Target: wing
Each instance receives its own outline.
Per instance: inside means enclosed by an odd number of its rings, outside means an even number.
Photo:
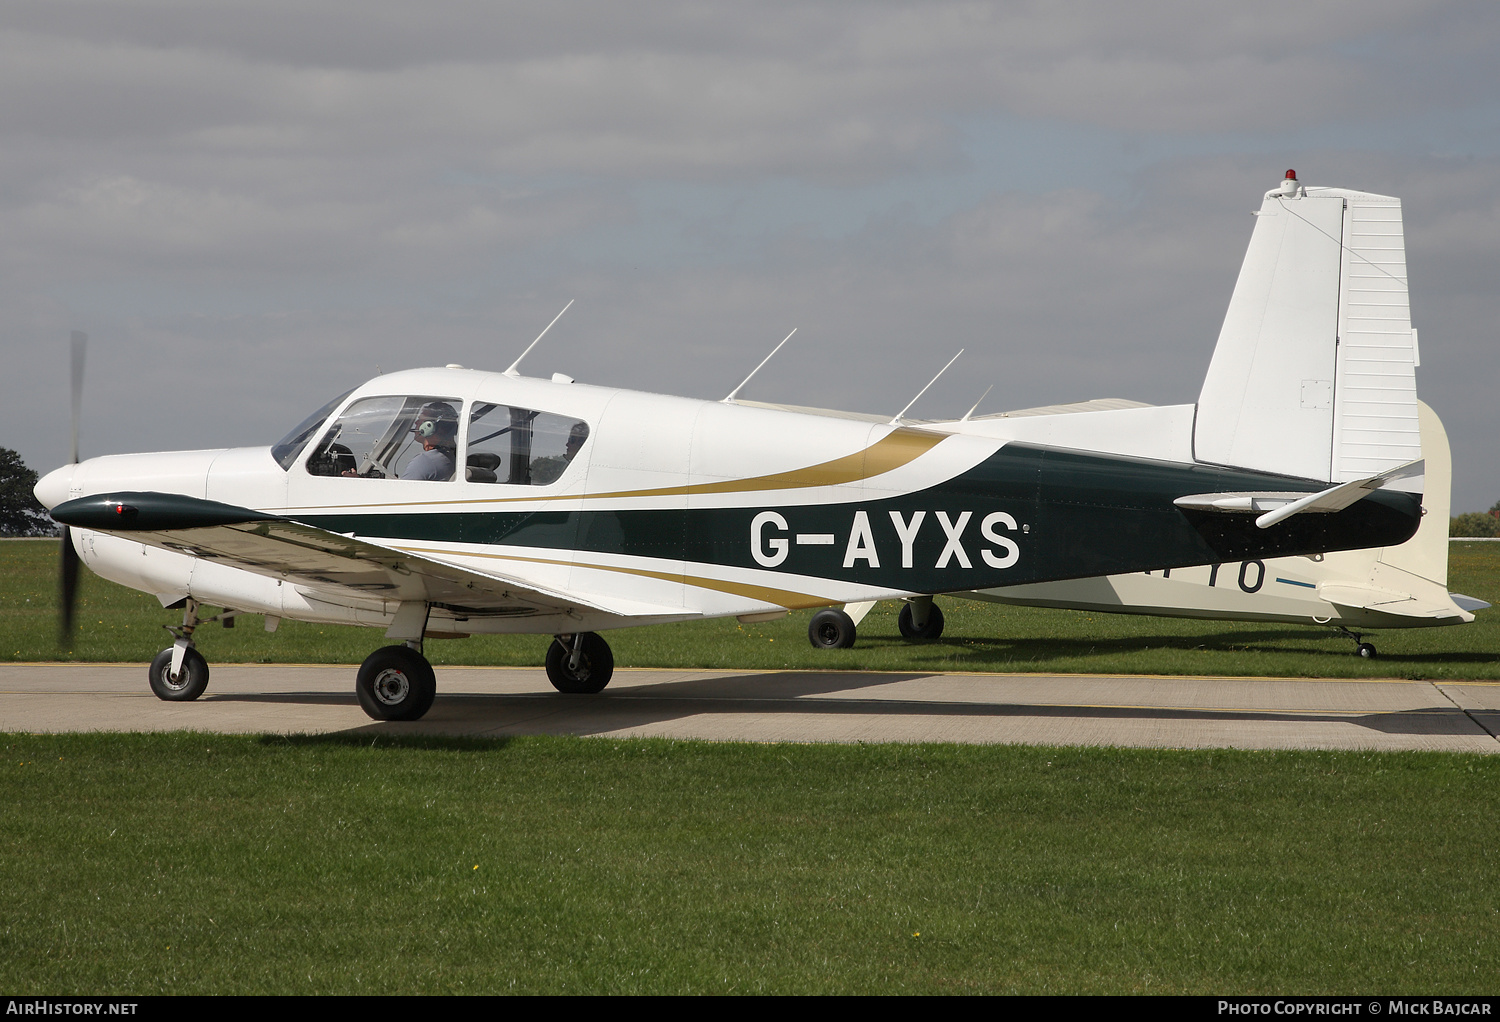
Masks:
[[[683,609],[591,596],[542,587],[534,582],[495,572],[484,572],[366,540],[313,527],[280,516],[191,497],[163,493],[121,492],[81,498],[58,505],[50,514],[66,525],[109,533],[154,547],[186,553],[269,577],[281,578],[328,593],[428,603],[481,614],[540,615],[599,612],[625,618],[683,616]]]

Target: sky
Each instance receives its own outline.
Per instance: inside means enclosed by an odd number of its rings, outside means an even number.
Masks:
[[[1500,345],[1500,8],[1491,2],[1110,2],[500,3],[489,0],[359,1],[0,0],[0,441],[42,472],[68,460],[68,332],[89,333],[82,454],[270,444],[331,397],[382,371],[450,363],[504,370],[569,300],[577,301],[522,365],[528,376],[564,372],[584,382],[714,399],[725,396],[792,327],[799,332],[743,393],[744,398],[895,414],[959,348],[966,353],[909,414],[957,418],[993,384],[978,413],[1111,396],[1168,405],[1196,400],[1262,196],[1293,166],[1303,181],[1402,197],[1414,324],[1422,337],[1418,392],[1445,420],[1454,452],[1454,513],[1485,509],[1500,498]]]

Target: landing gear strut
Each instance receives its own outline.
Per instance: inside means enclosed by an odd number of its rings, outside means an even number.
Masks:
[[[558,634],[549,647],[546,658],[546,669],[549,680],[558,691],[569,694],[595,694],[603,690],[611,679],[614,665],[611,651],[606,641],[595,632]]]
[[[192,701],[200,697],[206,689],[209,679],[209,667],[204,657],[196,650],[192,636],[200,622],[199,603],[190,597],[185,600],[183,623],[179,626],[164,626],[176,638],[174,644],[158,653],[149,667],[149,680],[152,691],[161,699],[167,701]]]

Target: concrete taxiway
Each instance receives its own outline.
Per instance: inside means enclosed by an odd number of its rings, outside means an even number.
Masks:
[[[609,688],[597,697],[556,694],[539,668],[437,668],[438,698],[426,718],[414,723],[373,722],[360,710],[353,693],[355,667],[215,664],[207,693],[194,703],[163,703],[149,691],[144,664],[0,664],[0,730],[11,732],[203,730],[211,732],[444,734],[495,737],[530,734],[640,736],[769,742],[956,742],[1202,748],[1437,750],[1500,753],[1500,683],[1381,680],[969,674],[618,670]]]

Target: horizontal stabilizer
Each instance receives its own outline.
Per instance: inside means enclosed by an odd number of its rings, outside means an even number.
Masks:
[[[1326,582],[1318,586],[1318,596],[1329,603],[1342,607],[1376,611],[1414,618],[1440,618],[1461,616],[1471,621],[1470,615],[1454,615],[1454,605],[1431,596],[1425,599],[1404,591],[1397,591],[1370,585],[1347,582]]]
[[[1423,474],[1423,462],[1418,460],[1381,475],[1340,484],[1315,493],[1259,492],[1196,494],[1177,498],[1173,503],[1180,507],[1226,513],[1257,513],[1256,526],[1264,530],[1296,514],[1307,512],[1335,512],[1345,509],[1375,490],[1389,483],[1416,478]]]

